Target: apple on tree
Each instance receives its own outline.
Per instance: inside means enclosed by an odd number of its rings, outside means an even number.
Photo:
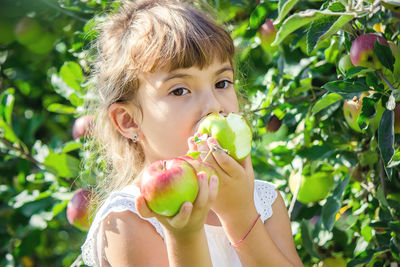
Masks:
[[[24,45],[29,45],[39,40],[42,36],[42,29],[38,22],[35,20],[31,18],[21,18],[23,19],[19,20],[15,26],[15,33],[17,41]]]
[[[360,36],[356,38],[353,42],[350,50],[350,54],[351,60],[354,66],[359,66],[369,68],[377,69],[381,69],[382,65],[377,57],[374,52],[375,43],[377,39],[381,45],[389,46],[389,45],[385,38],[377,34],[373,33],[368,33]]]
[[[282,121],[275,115],[273,115],[269,120],[266,126],[266,131],[272,133],[273,133],[277,132],[280,128],[282,124]]]
[[[213,113],[200,120],[197,132],[201,135],[207,134],[205,135],[215,138],[222,148],[227,150],[234,159],[240,162],[244,160],[251,152],[252,132],[248,123],[242,115],[231,113],[226,116],[218,113]]]
[[[72,130],[72,135],[74,139],[85,137],[89,132],[94,120],[94,116],[90,115],[84,115],[86,116],[82,116],[75,120]]]
[[[91,194],[89,190],[80,188],[76,191],[67,206],[67,218],[70,224],[74,226],[83,231],[87,231],[90,228],[89,211],[88,211]]]
[[[268,18],[262,26],[260,27],[259,32],[260,37],[261,41],[261,46],[267,53],[271,54],[277,51],[278,47],[276,46],[271,46],[271,44],[275,39],[277,32],[277,30],[273,23],[273,20]]]
[[[197,174],[193,166],[187,161],[181,158],[173,158],[175,159],[162,160],[156,161],[149,165],[143,172],[140,183],[140,191],[146,201],[149,208],[157,214],[167,216],[173,216],[179,211],[183,203],[188,202],[193,203],[197,196],[199,189]]]
[[[292,172],[289,178],[289,189],[294,195],[298,187],[297,200],[305,204],[318,201],[327,198],[331,190],[334,183],[333,177],[331,171],[320,169],[322,170],[311,173],[310,168],[306,167],[302,173],[296,172]]]

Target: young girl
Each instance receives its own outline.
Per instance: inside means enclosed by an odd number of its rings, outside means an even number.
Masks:
[[[181,156],[189,151],[201,151],[203,160],[210,148],[218,143],[212,138],[198,145],[192,141],[198,122],[208,114],[216,112],[224,114],[239,112],[238,101],[234,86],[233,43],[229,34],[204,14],[190,5],[171,0],[124,2],[118,12],[102,24],[98,45],[99,53],[95,67],[96,91],[99,98],[95,109],[96,120],[94,136],[110,167],[109,179],[102,184],[108,196],[97,212],[82,249],[84,262],[92,266],[212,266],[220,267],[249,266],[303,266],[294,247],[289,219],[283,199],[271,183],[255,180],[250,155],[243,163],[239,163],[221,150],[215,151],[205,160],[214,166],[218,174],[208,180],[204,172],[197,173],[200,189],[194,204],[184,203],[178,214],[172,217],[159,216],[150,211],[139,191],[140,171],[149,164],[157,160]]]

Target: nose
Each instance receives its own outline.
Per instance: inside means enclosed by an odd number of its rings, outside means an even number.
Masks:
[[[204,105],[203,114],[207,116],[208,115],[212,113],[224,113],[224,108],[222,102],[221,96],[218,96],[215,90],[211,89],[209,90],[207,90],[203,97],[203,101]]]

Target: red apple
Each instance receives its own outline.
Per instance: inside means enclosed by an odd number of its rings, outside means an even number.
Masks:
[[[70,224],[84,231],[88,230],[90,226],[89,214],[88,210],[91,193],[89,190],[83,189],[78,189],[74,194],[72,198],[69,202],[67,206],[67,218]]]
[[[196,172],[193,166],[186,161],[180,158],[173,158],[175,159],[161,160],[152,163],[145,169],[142,175],[140,187],[140,191],[150,209],[158,214],[166,216],[174,216],[180,209],[182,204],[186,202],[192,202],[196,199],[199,188]]]
[[[394,117],[395,115],[394,122],[394,131],[396,134],[400,134],[400,103],[397,103],[395,108],[394,111]]]
[[[85,136],[87,135],[92,124],[94,120],[94,116],[89,115],[85,115],[85,116],[80,117],[74,122],[72,130],[72,135],[74,139],[80,138]]]
[[[266,131],[272,133],[274,133],[278,131],[282,124],[282,122],[277,116],[273,115],[269,120],[267,125],[266,126]]]
[[[360,66],[370,68],[379,69],[383,67],[380,62],[374,53],[374,48],[376,40],[378,39],[380,44],[383,45],[389,46],[388,42],[384,38],[377,34],[372,33],[368,33],[360,36],[354,40],[351,47],[350,54],[351,60],[354,66]]]

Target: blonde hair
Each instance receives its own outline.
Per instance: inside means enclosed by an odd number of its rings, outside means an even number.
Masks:
[[[117,13],[110,15],[108,19],[99,25],[99,37],[95,46],[97,53],[97,59],[94,63],[93,76],[93,84],[95,100],[89,100],[89,108],[96,117],[92,135],[94,139],[96,152],[105,161],[105,179],[98,182],[96,193],[98,198],[94,201],[96,206],[105,199],[108,193],[121,188],[131,183],[143,167],[144,159],[143,149],[139,143],[135,143],[120,134],[113,125],[109,117],[108,112],[110,105],[116,102],[133,102],[140,114],[140,106],[136,99],[136,94],[139,87],[138,75],[143,72],[151,72],[158,68],[167,68],[171,70],[195,66],[202,68],[210,64],[217,58],[222,62],[229,61],[233,67],[234,45],[229,33],[198,9],[186,3],[170,0],[148,0],[135,2],[123,1]]]

